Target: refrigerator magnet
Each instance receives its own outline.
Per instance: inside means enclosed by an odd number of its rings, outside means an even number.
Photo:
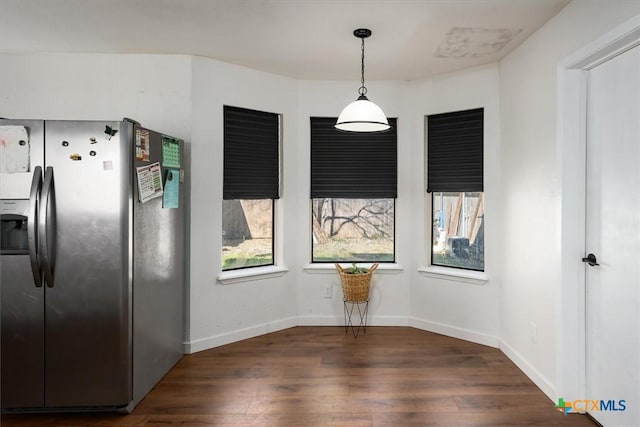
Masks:
[[[116,129],[114,129],[107,125],[106,124],[104,133],[107,135],[106,139],[108,140],[112,140],[110,139],[119,131]]]

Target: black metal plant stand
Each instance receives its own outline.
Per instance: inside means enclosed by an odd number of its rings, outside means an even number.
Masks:
[[[366,334],[367,319],[369,299],[362,301],[351,301],[343,300],[345,320],[345,334],[348,334],[349,326],[351,329],[354,337],[357,338],[361,329],[364,334]],[[358,324],[354,326],[353,319],[353,315],[355,314],[359,317],[355,319]],[[357,313],[354,312],[357,306]]]

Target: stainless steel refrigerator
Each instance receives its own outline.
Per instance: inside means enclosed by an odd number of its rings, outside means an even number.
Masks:
[[[2,411],[131,410],[181,357],[184,328],[184,175],[183,142],[142,127],[132,120],[106,122],[94,121],[2,120],[0,124],[0,199],[1,379],[0,398]]]

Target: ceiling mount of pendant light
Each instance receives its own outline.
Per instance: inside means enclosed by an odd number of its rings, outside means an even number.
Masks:
[[[361,39],[361,86],[358,90],[359,96],[356,100],[345,107],[338,118],[335,127],[340,130],[354,132],[380,132],[390,129],[387,118],[382,109],[372,102],[366,97],[367,89],[364,83],[364,39],[370,37],[372,33],[370,29],[360,28],[353,31],[354,36]]]

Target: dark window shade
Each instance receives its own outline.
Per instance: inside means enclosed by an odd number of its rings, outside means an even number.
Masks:
[[[279,118],[278,114],[264,112],[228,106],[224,106],[224,173],[223,196],[224,200],[239,199],[279,199]]]
[[[427,116],[428,117],[428,133],[427,192],[470,192],[483,191],[483,108]]]
[[[382,133],[369,133],[345,132],[335,129],[336,118],[311,117],[311,198],[322,198],[326,197],[343,198],[397,198],[397,121],[394,117],[388,119],[391,129]]]

